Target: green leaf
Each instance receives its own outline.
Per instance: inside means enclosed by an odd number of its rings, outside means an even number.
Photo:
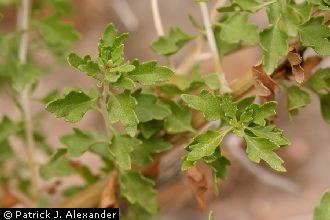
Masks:
[[[222,96],[221,106],[220,106],[225,115],[226,116],[232,119],[235,119],[236,121],[236,116],[237,110],[238,110],[235,102],[234,102],[229,94],[226,94]]]
[[[330,190],[328,189],[323,195],[320,202],[316,207],[314,210],[314,213],[313,220],[328,220],[330,215]]]
[[[63,196],[68,197],[72,196],[77,193],[81,191],[86,187],[78,185],[74,185],[72,186],[71,186],[65,189],[62,193]]]
[[[76,171],[86,183],[87,184],[91,184],[95,183],[98,179],[98,176],[93,174],[91,170],[86,165],[80,164],[76,167],[75,166]]]
[[[267,139],[259,137],[252,137],[248,135],[244,135],[244,138],[247,144],[247,148],[246,151],[250,160],[259,164],[260,160],[263,160],[270,165],[273,169],[281,172],[285,172],[286,170],[282,164],[285,162],[273,151],[279,148],[278,147],[277,145],[271,141]]]
[[[324,18],[322,17],[314,17],[304,24],[300,26],[299,30],[299,34],[302,45],[308,47],[312,47],[315,51],[317,53],[322,56],[325,56],[330,55],[330,44],[329,40],[330,34],[330,28],[323,24]]]
[[[321,95],[320,98],[321,112],[323,117],[326,122],[330,123],[330,93],[326,95]]]
[[[201,159],[202,157],[206,157],[212,155],[214,152],[219,146],[221,142],[227,133],[231,131],[231,127],[230,129],[228,129],[217,131],[207,131],[197,136],[193,139],[194,141],[189,145],[188,146],[189,151],[186,159],[190,161],[195,161]]]
[[[168,116],[165,120],[165,124],[164,125],[165,128],[168,133],[172,133],[190,132],[188,131],[193,132],[194,130],[191,126],[192,113],[190,109],[188,107],[179,105],[178,103],[172,101],[169,104],[172,114]]]
[[[113,86],[122,88],[128,90],[132,90],[135,86],[134,81],[122,75],[121,77],[119,74],[120,78],[116,80],[114,76],[115,82],[114,81]],[[110,79],[109,81],[111,81]]]
[[[320,69],[315,72],[309,79],[307,82],[308,86],[316,93],[320,95],[322,94],[326,94],[330,93],[330,68],[326,68],[324,69]]]
[[[151,61],[143,63],[141,63],[137,60],[136,60],[131,63],[136,67],[133,71],[128,73],[127,76],[128,77],[134,81],[136,81],[142,84],[143,85],[152,85],[158,83],[167,81],[173,74],[172,70],[164,66],[159,66],[155,61]]]
[[[13,88],[18,91],[22,90],[26,85],[32,85],[37,83],[37,79],[42,75],[42,73],[41,69],[36,66],[36,64],[31,61],[24,64],[16,64],[18,69],[17,71],[18,71],[16,75],[15,72],[12,76],[13,84]]]
[[[49,162],[40,166],[40,175],[43,179],[47,180],[53,177],[62,177],[71,175],[75,174],[75,170],[73,168],[70,164],[69,160],[64,156],[67,152],[67,150],[65,149],[58,149],[55,154],[51,157]]]
[[[123,220],[127,220],[134,219],[137,220],[152,220],[154,219],[152,214],[151,214],[141,207],[140,205],[136,204],[134,206],[133,204],[134,215],[135,213],[135,218],[128,218]]]
[[[230,43],[226,41],[223,40],[221,36],[222,28],[219,24],[224,23],[228,20],[229,17],[225,15],[224,15],[217,24],[214,29],[214,33],[217,46],[220,56],[222,57],[227,54],[239,48],[240,44],[241,43]]]
[[[151,155],[156,153],[160,153],[164,151],[168,150],[172,147],[171,146],[170,144],[158,138],[153,138],[149,139],[142,139],[142,144],[138,145],[134,150],[132,154],[133,161],[137,164],[141,166],[150,164],[154,161]]]
[[[219,74],[217,73],[211,73],[213,74],[209,74],[204,77],[203,78],[205,82],[206,85],[213,90],[217,90],[221,88],[220,87]]]
[[[0,141],[0,165],[4,162],[5,162],[9,159],[14,157],[15,154],[8,140],[7,139]]]
[[[243,16],[237,13],[230,17],[224,22],[219,24],[222,26],[221,34],[220,32],[220,37],[225,41],[229,43],[238,43],[242,41],[252,44],[259,42],[259,36],[256,25],[253,25],[248,22],[248,17],[247,15],[243,15]]]
[[[110,47],[114,48],[119,46],[122,44],[123,40],[127,38],[127,34],[118,35],[118,31],[112,23],[109,24],[108,24],[104,32],[100,41],[100,42],[102,45],[102,47]]]
[[[101,38],[104,44],[104,46],[112,47],[115,40],[117,36],[118,32],[117,30],[111,22],[110,24],[108,24],[103,34],[102,38]]]
[[[276,68],[281,57],[287,54],[288,50],[288,35],[279,28],[278,25],[274,25],[264,30],[260,33],[260,42],[264,52],[263,61],[263,65],[264,63],[265,70],[268,74],[272,74],[275,69]]]
[[[108,105],[109,117],[110,123],[114,123],[119,121],[124,125],[127,132],[130,136],[134,136],[136,132],[137,128],[137,125],[139,122],[134,110],[137,104],[137,102],[135,98],[131,96],[130,92],[127,90],[120,94],[111,94],[110,99]]]
[[[240,100],[236,102],[237,109],[236,116],[238,118],[240,117],[243,112],[245,112],[246,109],[254,102],[255,98],[254,96],[250,96],[252,97],[248,97]]]
[[[119,166],[121,169],[126,170],[131,169],[131,159],[130,155],[134,148],[143,143],[138,139],[134,138],[124,135],[115,135],[112,139],[110,146],[110,151],[112,155],[116,158],[116,162]]]
[[[297,113],[298,109],[299,109],[306,106],[311,102],[311,98],[309,94],[305,91],[300,88],[300,87],[294,85],[288,88],[287,87],[288,99],[288,109],[291,115]]]
[[[94,134],[86,132],[81,131],[80,129],[75,128],[73,129],[74,133],[63,135],[60,139],[62,144],[63,143],[67,148],[69,156],[70,155],[74,157],[76,157],[80,156],[86,151],[94,144],[95,144],[99,142],[106,142],[105,138],[102,138],[100,135],[99,137]]]
[[[176,53],[187,43],[193,39],[194,38],[190,36],[183,31],[179,28],[171,28],[168,35],[163,36],[159,37],[156,41],[152,42],[151,47],[152,50],[159,55],[167,55],[165,56],[171,55]]]
[[[181,171],[186,171],[197,163],[197,161],[191,161],[187,160],[187,156],[184,156],[181,158],[182,162],[181,167]]]
[[[253,110],[253,123],[263,126],[267,125],[266,124],[267,119],[268,119],[276,114],[276,109],[277,103],[274,101],[270,101],[272,102],[267,102],[262,105],[253,104],[248,108]]]
[[[307,7],[304,5],[302,5],[306,7],[297,6],[295,3],[288,3],[279,1],[275,3],[270,5],[268,13],[268,16],[271,24],[276,24],[280,26],[289,36],[291,36],[295,37],[298,33],[298,26],[304,22],[306,18],[309,14],[311,7]],[[306,8],[308,11],[306,16]]]
[[[260,2],[255,0],[233,0],[231,5],[227,5],[219,8],[218,9],[219,12],[229,12],[240,11],[255,12],[267,6],[268,5],[273,3],[277,1],[273,0],[269,1],[264,1]]]
[[[63,54],[66,50],[67,48],[71,46],[72,43],[78,40],[79,40],[79,35],[78,33],[71,24],[64,23],[59,20],[56,16],[55,16],[48,19],[40,21],[36,21],[34,22],[35,26],[39,29],[40,33],[45,41],[46,41],[47,46],[57,54]]]
[[[51,102],[46,105],[46,110],[52,113],[57,117],[60,118],[60,117],[64,117],[66,121],[73,123],[78,121],[82,119],[86,112],[94,107],[95,104],[93,99],[81,91],[71,91],[62,99],[58,99]]]
[[[101,39],[100,39],[98,47],[99,53],[99,60],[102,65],[103,66],[107,69],[110,69],[118,66],[123,63],[124,59],[124,47],[123,42],[128,36],[128,34],[123,34],[119,35],[117,30],[114,26],[114,25],[110,23],[106,28]]]
[[[161,121],[154,120],[144,123],[139,124],[140,130],[144,138],[148,139],[157,133],[162,130],[163,126],[163,122]]]
[[[138,104],[135,108],[135,112],[138,118],[139,122],[145,122],[150,121],[154,119],[161,120],[170,115],[171,111],[166,105],[162,104],[158,101],[156,96],[152,94],[146,94],[139,92],[138,92],[133,95],[137,101]]]
[[[49,92],[43,97],[42,97],[41,101],[46,104],[58,98],[59,98],[60,94],[58,90],[54,89],[55,90],[52,90]]]
[[[83,72],[88,73],[86,74],[96,79],[98,79],[98,74],[99,76],[100,70],[98,65],[96,62],[92,61],[90,56],[88,55],[83,58],[85,59],[83,59],[76,54],[74,53],[70,53],[67,59],[69,64],[74,67],[77,68]]]
[[[221,102],[221,98],[216,96],[205,90],[202,90],[199,96],[185,94],[181,95],[182,100],[188,104],[188,106],[192,108],[202,112],[207,120],[209,121],[221,119],[222,115]]]
[[[8,138],[10,136],[16,133],[17,133],[22,130],[22,124],[20,123],[16,123],[12,121],[6,116],[5,115],[2,119],[2,121],[0,123],[0,142],[2,142]]]
[[[214,154],[206,158],[204,158],[205,163],[211,168],[212,173],[216,179],[219,178],[226,181],[228,173],[227,172],[227,165],[228,167],[231,163],[230,162],[225,156],[222,155],[218,147],[217,149],[214,153]]]
[[[120,182],[121,192],[122,194],[130,203],[139,205],[144,209],[150,213],[155,214],[158,210],[158,208],[156,196],[156,192],[153,187],[154,186],[154,182],[152,180],[145,177],[140,174],[140,173],[132,171],[126,171],[128,172],[123,172],[120,177]]]
[[[261,126],[258,126],[254,127],[247,127],[245,128],[252,132],[255,136],[267,139],[275,144],[279,146],[289,145],[290,144],[289,140],[285,137],[283,135],[283,131],[274,127],[275,126],[267,126],[263,127]]]
[[[127,63],[122,65],[121,65],[111,69],[112,71],[116,72],[125,73],[133,71],[135,68],[135,66]]]

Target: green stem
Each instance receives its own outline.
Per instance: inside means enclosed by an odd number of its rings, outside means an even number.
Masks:
[[[109,86],[110,85],[106,84],[104,86],[103,84],[102,91],[101,101],[100,104],[101,112],[106,129],[106,131],[108,139],[112,139],[111,138],[113,134],[117,134],[117,132],[110,122],[109,120],[109,116],[107,108],[108,101],[110,92],[109,90]]]
[[[21,104],[22,108],[22,112],[24,119],[25,123],[24,123],[26,142],[27,140],[27,153],[28,165],[31,173],[32,191],[33,206],[37,207],[40,195],[39,193],[38,180],[39,177],[37,169],[37,165],[34,158],[35,146],[33,134],[33,129],[34,131],[30,103],[30,96],[29,98],[30,88],[27,84],[20,93]],[[30,0],[22,0],[22,4],[20,8],[19,7],[18,20],[19,30],[23,32],[21,36],[18,55],[20,64],[22,65],[26,64],[28,48],[29,35],[27,31],[29,27],[29,20],[31,3]]]

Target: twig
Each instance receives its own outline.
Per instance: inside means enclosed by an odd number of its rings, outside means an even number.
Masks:
[[[219,75],[219,79],[221,87],[222,92],[224,93],[229,92],[231,91],[229,87],[221,66],[220,57],[216,44],[216,43],[214,35],[210,21],[209,13],[208,11],[206,2],[201,2],[199,3],[205,29],[208,42],[211,51],[213,55],[213,58],[215,70]]]
[[[164,34],[164,29],[162,24],[162,20],[160,14],[159,6],[158,4],[158,0],[151,0],[151,6],[153,17],[154,24],[157,32],[158,36],[163,36]],[[167,65],[173,69],[175,69],[173,61],[171,57],[172,56],[166,56],[166,59]]]
[[[195,44],[191,50],[191,51],[181,63],[177,69],[176,73],[179,75],[186,75],[196,62],[197,62],[199,54],[201,53],[203,46],[204,42],[202,38],[200,37],[196,39]]]
[[[28,84],[20,93],[22,111],[25,122],[24,124],[25,128],[25,134],[27,142],[27,151],[28,163],[30,170],[31,174],[32,190],[32,195],[34,206],[37,206],[39,198],[38,178],[38,174],[37,167],[34,156],[35,148],[33,133],[33,124],[30,106],[29,93],[30,89]],[[21,36],[18,55],[20,64],[22,66],[26,64],[28,49],[29,34],[27,32],[29,25],[29,20],[31,3],[30,0],[22,0],[22,4],[17,17],[21,20],[18,22],[19,26],[19,30],[23,32]]]
[[[196,62],[201,61],[200,58],[200,54],[204,45],[204,39],[203,41],[202,37],[198,37],[195,42],[196,42],[194,46],[191,51],[181,63],[177,69],[177,74],[182,75],[186,75]],[[213,9],[212,10],[210,20],[211,20],[211,24],[214,24],[216,22],[217,14],[217,8],[221,6],[226,3],[226,0],[218,0],[214,5]],[[209,58],[212,58],[212,54],[211,52],[211,57]]]
[[[107,137],[109,140],[113,134],[116,133],[114,128],[112,126],[109,121],[109,117],[107,109],[107,102],[109,94],[109,85],[104,85],[102,89],[102,96],[100,100],[100,104],[101,112],[106,129]]]
[[[151,1],[151,5],[153,17],[154,24],[156,28],[157,32],[157,33],[159,36],[163,36],[164,34],[164,30],[161,19],[159,10],[158,1],[159,0],[149,0]]]
[[[71,208],[73,207],[78,208],[82,208],[97,207],[103,191],[107,179],[105,178],[96,183],[89,186],[85,189],[69,198],[68,198],[62,202],[53,205],[50,207],[63,208]]]

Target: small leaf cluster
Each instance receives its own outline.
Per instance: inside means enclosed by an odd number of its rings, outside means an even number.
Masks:
[[[219,50],[222,55],[232,51],[242,45],[252,45],[259,44],[263,50],[263,63],[268,74],[272,74],[278,65],[282,57],[286,56],[289,51],[289,43],[290,39],[295,39],[300,42],[304,46],[313,48],[320,56],[325,56],[330,54],[329,45],[329,28],[325,23],[323,16],[312,16],[312,10],[314,7],[317,11],[313,14],[322,14],[322,11],[327,11],[329,6],[325,1],[318,1],[308,0],[298,4],[296,1],[286,0],[275,1],[271,0],[263,1],[251,0],[232,0],[229,4],[219,8],[218,11],[225,14],[216,25],[214,30],[218,44]],[[250,15],[262,9],[267,11],[269,26],[261,30],[255,24],[251,24],[248,20]]]
[[[246,152],[251,161],[258,163],[262,160],[275,170],[280,171],[285,171],[282,160],[274,151],[289,144],[288,139],[284,137],[282,131],[269,123],[269,119],[275,115],[276,102],[269,102],[259,105],[253,103],[254,98],[250,97],[234,102],[228,93],[222,96],[217,96],[206,90],[202,90],[199,96],[183,94],[182,97],[183,101],[187,103],[188,106],[202,112],[207,121],[215,121],[220,120],[221,124],[219,128],[215,130],[208,130],[194,137],[192,142],[186,147],[187,153],[183,158],[182,170],[187,170],[199,160],[201,160],[210,167],[214,175],[220,178],[224,178],[223,174],[226,166],[230,164],[228,160],[221,153],[221,144],[225,136],[232,132],[243,138],[247,145]]]

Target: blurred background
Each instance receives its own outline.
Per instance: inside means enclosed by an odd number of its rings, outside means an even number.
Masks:
[[[279,103],[278,115],[274,122],[282,129],[292,142],[291,146],[280,150],[280,154],[284,159],[288,173],[281,174],[296,183],[300,188],[298,192],[292,193],[278,189],[262,182],[244,168],[234,158],[230,158],[233,163],[230,167],[228,180],[221,183],[219,196],[214,196],[212,192],[207,193],[207,206],[204,212],[200,211],[185,177],[180,178],[160,190],[159,197],[161,213],[157,219],[207,219],[208,210],[214,210],[217,220],[310,220],[315,206],[318,202],[323,191],[330,186],[330,126],[321,119],[318,99],[314,96],[312,103],[289,122],[286,107],[286,95],[280,93],[277,98]],[[80,41],[71,49],[81,55],[86,54],[96,55],[97,51],[97,43],[104,28],[109,22],[113,22],[120,32],[129,32],[130,35],[126,43],[126,54],[128,61],[136,58],[143,60],[153,59],[165,64],[165,60],[161,57],[156,56],[149,47],[150,42],[158,37],[154,26],[151,9],[150,0],[71,0],[74,10],[65,20],[73,23],[81,35]],[[33,54],[40,63],[52,65],[48,74],[43,76],[35,94],[44,95],[53,89],[67,87],[74,87],[87,88],[95,82],[65,63],[61,64],[55,61],[46,53]],[[160,11],[165,31],[172,27],[180,27],[188,33],[194,34],[196,30],[189,21],[188,13],[192,14],[197,20],[202,21],[198,5],[193,0],[159,0]],[[104,128],[100,117],[92,112],[87,113],[86,117],[78,123],[73,125],[66,123],[61,119],[57,119],[45,112],[43,116],[46,123],[42,125],[46,131],[50,144],[58,147],[62,146],[57,138],[62,134],[70,131],[74,126],[89,130],[96,129],[102,131]],[[227,56],[223,59],[223,67],[228,79],[233,80],[251,69],[258,61],[262,55],[260,48],[251,47]],[[16,7],[5,7],[0,10],[6,16],[0,25],[0,31],[7,31],[13,28],[16,22]],[[5,115],[9,115],[14,118],[19,114],[5,93],[0,96],[0,119]],[[100,165],[98,158],[86,153],[79,161],[88,165],[96,172]],[[266,13],[262,11],[251,17],[251,21],[261,26],[267,25]],[[174,56],[174,65],[178,65],[192,45],[188,44],[179,54]],[[202,72],[207,73],[212,70],[212,62],[204,61],[202,65]],[[79,178],[61,178],[62,185],[69,185],[73,182],[80,182]],[[45,107],[35,102],[32,107],[34,112],[41,110]],[[330,58],[322,61],[321,66],[330,66]],[[45,158],[40,157],[38,162],[44,162]],[[209,4],[211,10],[216,1]],[[44,188],[51,183],[46,182]]]

